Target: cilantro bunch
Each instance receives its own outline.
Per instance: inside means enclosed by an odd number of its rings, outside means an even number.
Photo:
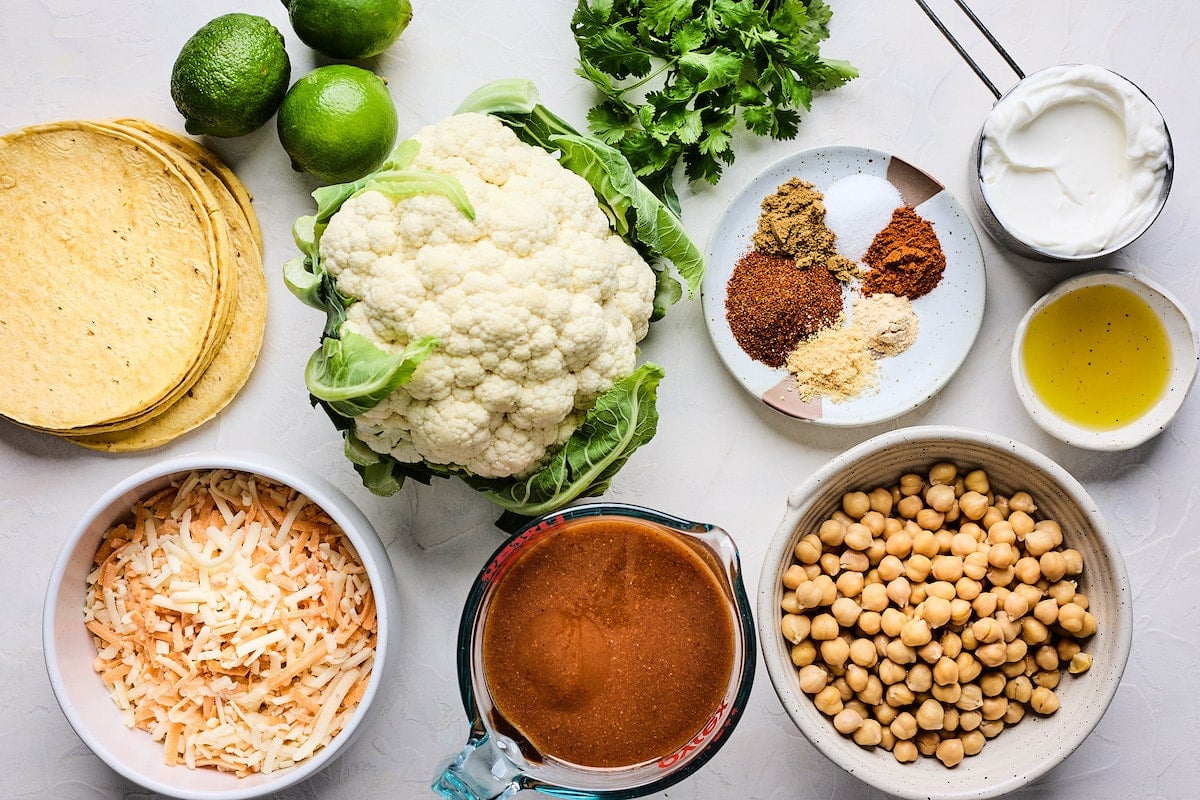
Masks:
[[[733,137],[739,119],[753,134],[787,140],[797,135],[800,108],[810,109],[814,91],[836,89],[858,74],[846,61],[820,58],[820,43],[828,38],[832,12],[823,0],[579,0],[570,25],[581,53],[579,71],[604,97],[588,114],[588,127],[598,138],[623,152],[644,184],[675,210],[679,209],[674,183],[675,166],[682,159],[687,180],[717,183],[724,167],[734,162]]]

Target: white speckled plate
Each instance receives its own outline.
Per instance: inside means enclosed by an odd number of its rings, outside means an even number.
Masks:
[[[940,390],[961,365],[973,343],[981,324],[985,295],[984,263],[977,236],[963,208],[943,186],[921,170],[885,152],[854,146],[831,146],[805,150],[788,156],[763,170],[736,194],[718,220],[708,242],[706,272],[702,286],[702,299],[708,330],[721,360],[745,389],[767,405],[791,417],[829,426],[865,425],[890,419],[916,408]],[[877,388],[857,398],[835,403],[825,399],[807,403],[794,391],[792,378],[785,369],[775,369],[751,358],[739,346],[728,325],[725,313],[726,287],[737,260],[749,250],[761,209],[761,201],[792,176],[811,182],[822,193],[838,180],[859,173],[882,177],[897,187],[904,202],[932,224],[948,261],[941,282],[930,292],[912,302],[920,324],[914,345],[898,355],[879,359],[880,372]]]

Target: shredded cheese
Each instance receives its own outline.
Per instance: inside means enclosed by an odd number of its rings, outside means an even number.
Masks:
[[[134,505],[127,520],[109,529],[99,545],[88,581],[83,620],[98,650],[92,667],[104,681],[127,726],[144,729],[163,744],[166,764],[216,768],[242,776],[286,768],[314,755],[340,732],[365,692],[371,673],[377,639],[374,598],[364,567],[345,536],[324,511],[294,490],[247,472],[198,471]]]

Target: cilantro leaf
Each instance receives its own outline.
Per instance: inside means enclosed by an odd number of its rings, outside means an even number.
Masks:
[[[801,110],[810,110],[815,92],[834,90],[859,74],[847,61],[823,58],[819,48],[828,37],[832,11],[824,0],[579,0],[570,24],[581,55],[577,72],[591,83],[601,97],[588,115],[588,127],[600,140],[617,148],[629,161],[636,175],[671,209],[679,208],[674,180],[679,162],[688,181],[716,184],[726,166],[734,163],[734,143],[739,122],[751,134],[785,140],[797,136]]]

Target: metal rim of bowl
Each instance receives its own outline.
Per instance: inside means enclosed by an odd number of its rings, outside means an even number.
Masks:
[[[393,661],[390,626],[398,624],[399,597],[394,572],[383,545],[369,520],[336,486],[301,464],[263,453],[243,451],[201,451],[171,456],[121,479],[91,503],[65,541],[52,569],[43,606],[42,635],[45,663],[53,694],[72,729],[96,756],[115,772],[145,789],[183,800],[247,800],[272,794],[312,777],[342,755],[361,731]],[[154,481],[198,469],[227,469],[257,474],[296,489],[322,508],[338,523],[360,557],[376,596],[378,639],[372,675],[354,713],[338,736],[307,759],[251,786],[197,791],[155,780],[130,767],[122,758],[97,737],[75,709],[68,695],[56,642],[57,604],[69,563],[93,523],[124,498],[139,496],[139,488]]]
[[[769,543],[760,574],[757,603],[760,647],[769,679],[787,715],[804,737],[827,759],[860,780],[884,792],[910,800],[987,800],[1019,789],[1053,769],[1086,739],[1112,702],[1131,651],[1133,626],[1132,593],[1120,549],[1108,526],[1083,486],[1066,469],[1035,449],[1001,435],[961,427],[932,425],[903,428],[880,434],[841,453],[814,472],[789,494],[787,511]],[[1090,522],[1096,542],[1111,566],[1111,579],[1117,591],[1112,660],[1116,672],[1092,705],[1095,715],[1088,726],[1074,729],[1060,742],[1060,751],[1041,760],[1029,771],[1005,779],[999,777],[993,785],[982,789],[962,788],[930,792],[927,787],[914,784],[891,785],[864,764],[860,770],[845,763],[821,741],[818,732],[810,731],[793,708],[793,703],[811,703],[811,699],[794,690],[795,671],[778,628],[778,585],[795,536],[795,520],[808,503],[803,499],[816,494],[843,471],[897,445],[948,439],[955,440],[991,450],[1004,452],[1045,472]],[[849,740],[830,725],[827,732],[831,741]]]

